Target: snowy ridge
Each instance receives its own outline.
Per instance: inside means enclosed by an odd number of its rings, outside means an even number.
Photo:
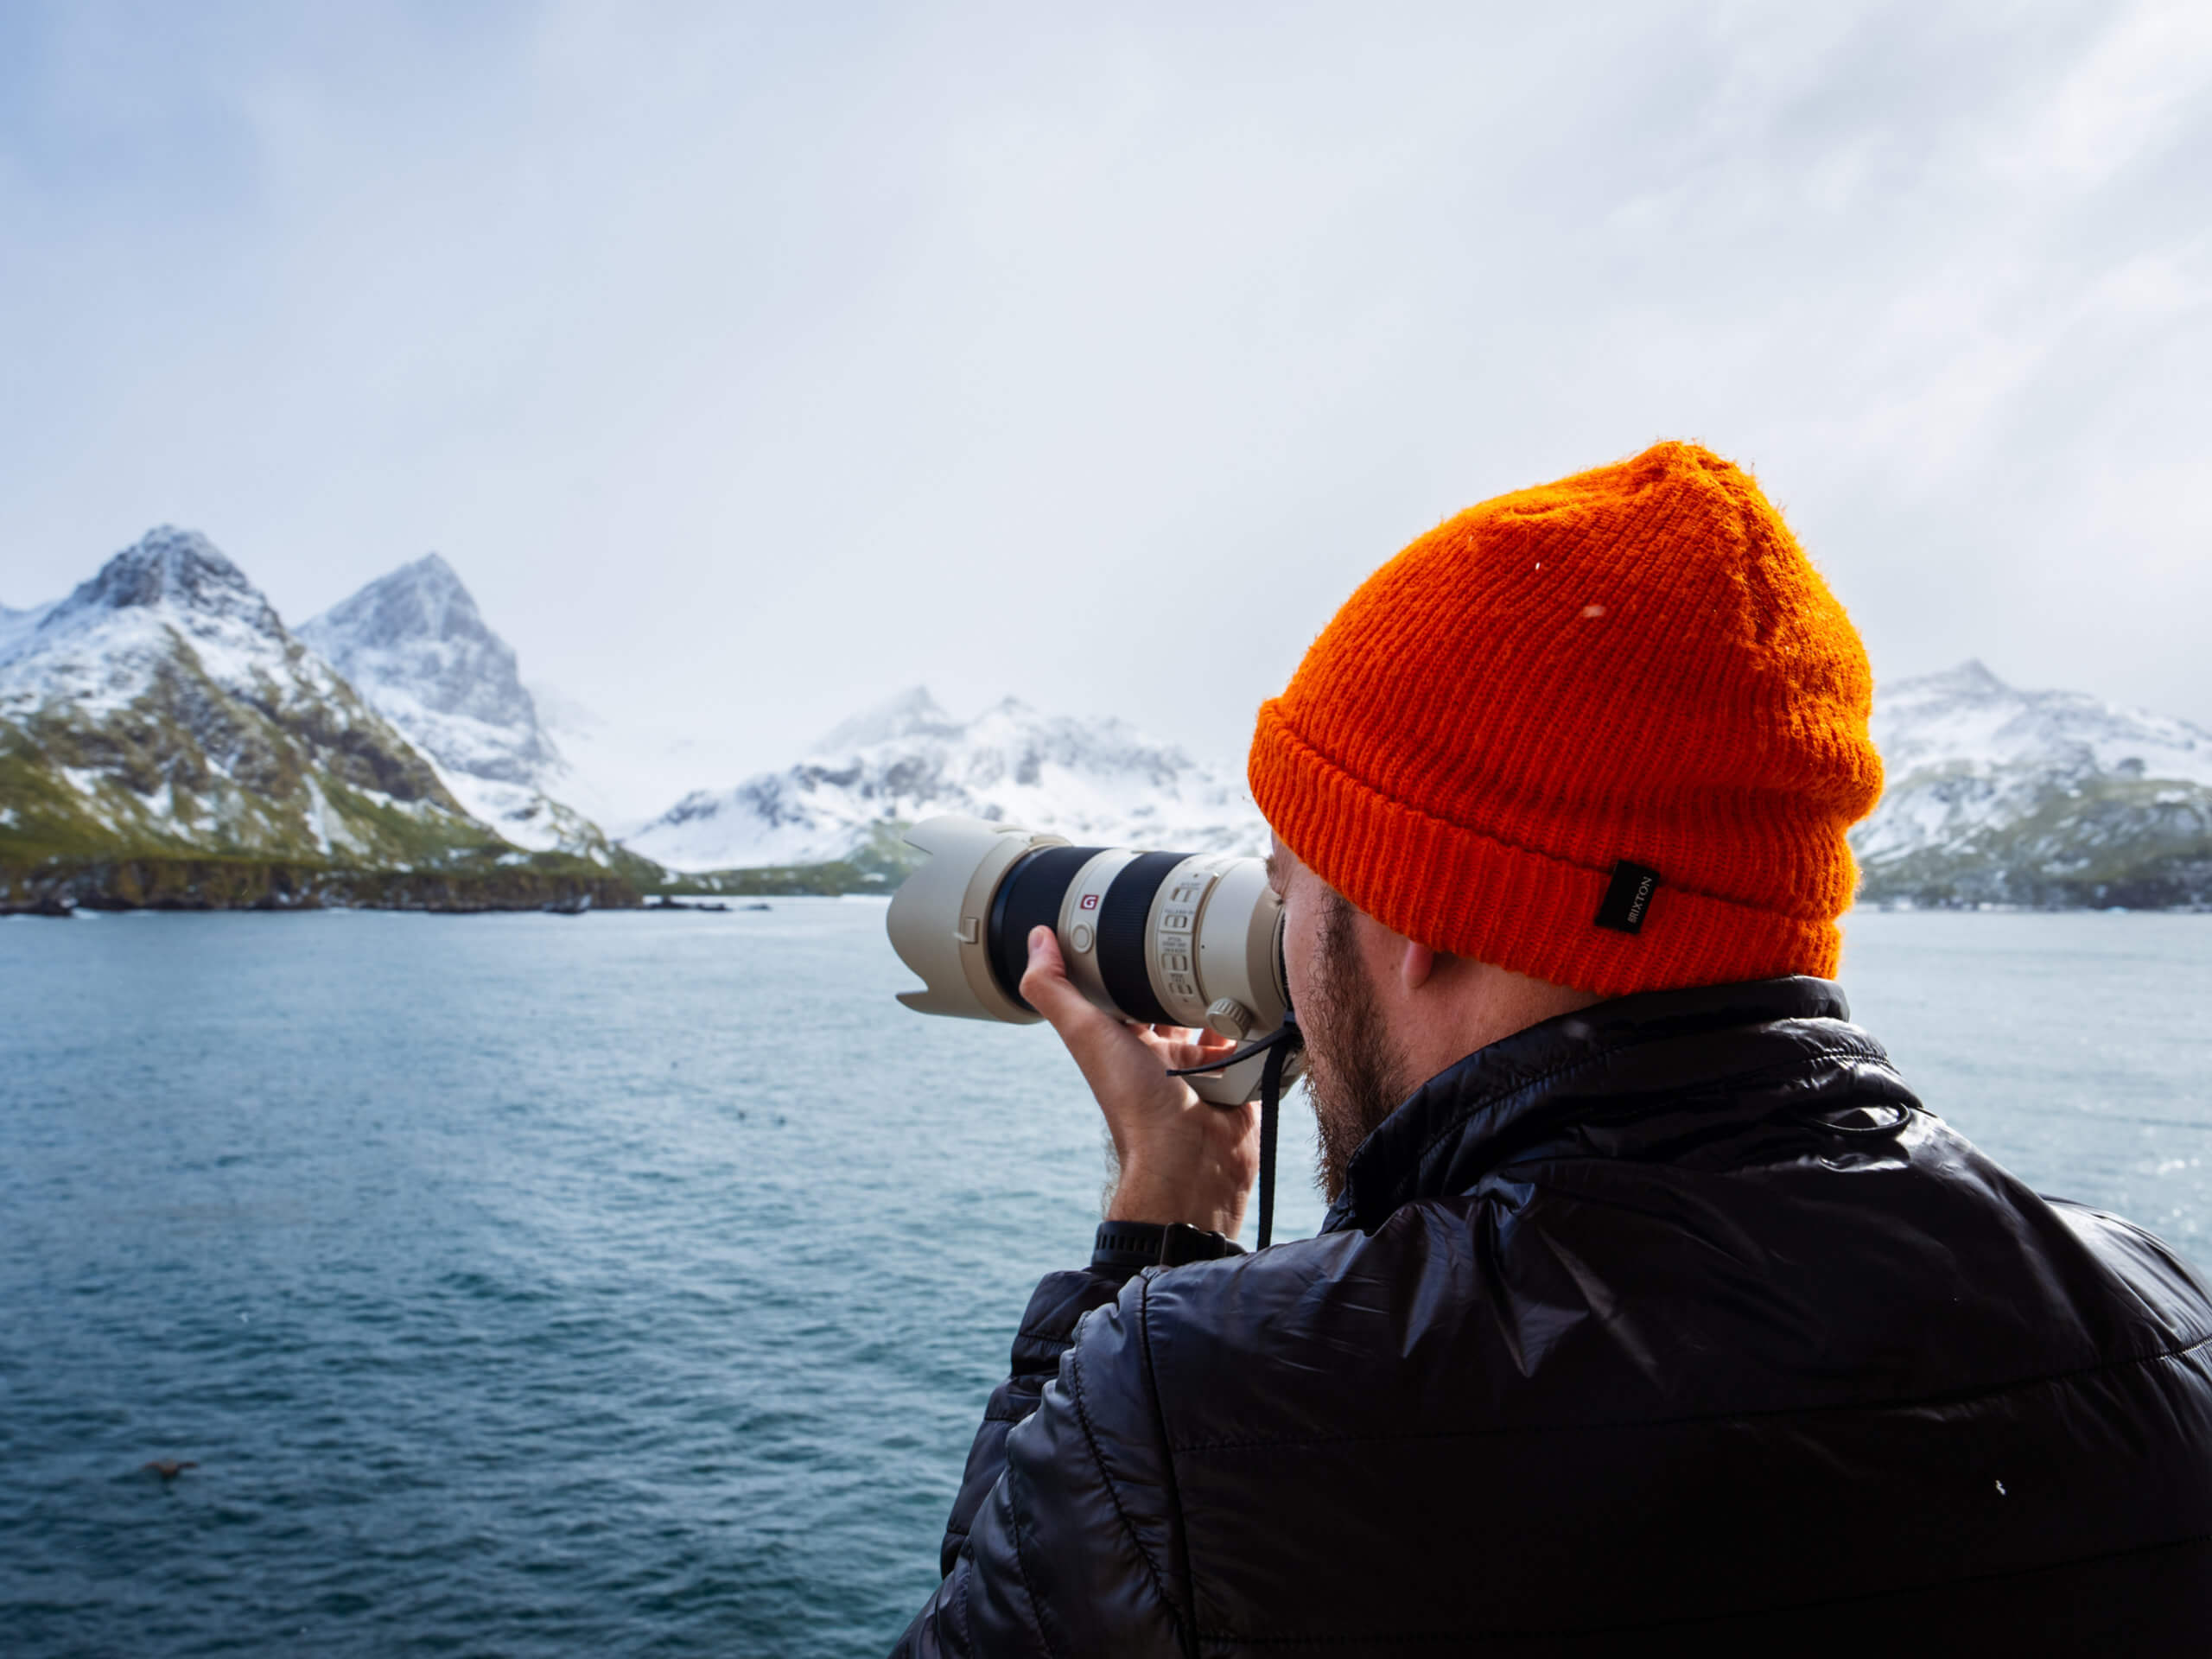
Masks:
[[[915,686],[898,694],[880,705],[847,719],[817,739],[810,747],[807,757],[835,759],[857,754],[887,742],[920,738],[957,739],[962,729],[938,704],[925,687]]]
[[[956,721],[918,686],[838,726],[812,746],[809,758],[780,772],[761,773],[728,791],[693,792],[626,841],[632,849],[675,869],[691,871],[817,863],[846,858],[891,826],[949,811],[1046,828],[1077,842],[1212,851],[1262,852],[1267,830],[1239,780],[1143,736],[1116,719],[1085,721],[1046,715],[1010,697],[964,722]]]
[[[1883,693],[1874,714],[1873,734],[1889,766],[1904,773],[1963,760],[1990,768],[2026,763],[2056,771],[2087,771],[2177,778],[2212,785],[2212,734],[2183,721],[2107,702],[2084,693],[2058,690],[2020,691],[2005,683],[1980,662],[1971,660],[1950,671],[1900,682]]]
[[[534,698],[520,679],[515,652],[485,621],[473,596],[442,556],[433,553],[387,574],[300,627],[298,635],[321,652],[366,701],[432,761],[447,788],[470,812],[517,845],[536,850],[567,850],[606,861],[609,845],[594,823],[548,793],[569,775],[565,761],[540,722]]]
[[[4,664],[16,656],[45,616],[55,607],[57,601],[24,610],[16,610],[0,605],[0,664]]]

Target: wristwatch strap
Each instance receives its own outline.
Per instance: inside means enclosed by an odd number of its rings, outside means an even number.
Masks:
[[[1238,1246],[1218,1232],[1205,1230],[1181,1222],[1166,1224],[1124,1221],[1109,1221],[1101,1224],[1096,1236],[1091,1267],[1094,1271],[1129,1274],[1147,1267],[1179,1265],[1243,1253]]]

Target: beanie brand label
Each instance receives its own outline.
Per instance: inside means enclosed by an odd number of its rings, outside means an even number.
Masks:
[[[1660,883],[1660,876],[1654,871],[1624,860],[1616,862],[1608,887],[1594,920],[1597,926],[1632,935],[1639,932],[1651,898]]]

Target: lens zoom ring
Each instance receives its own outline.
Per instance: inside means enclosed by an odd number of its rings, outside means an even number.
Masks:
[[[993,903],[987,937],[989,960],[1001,990],[1020,1007],[1031,1007],[1018,990],[1027,964],[1027,938],[1035,925],[1056,928],[1066,890],[1085,863],[1103,849],[1056,847],[1032,852],[1015,862],[1001,881]]]

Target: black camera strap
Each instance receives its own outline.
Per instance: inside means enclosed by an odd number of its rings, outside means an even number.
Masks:
[[[1287,1010],[1281,1023],[1274,1031],[1211,1063],[1192,1067],[1170,1070],[1168,1076],[1188,1077],[1222,1071],[1260,1054],[1265,1054],[1259,1094],[1262,1114],[1259,1179],[1259,1207],[1255,1249],[1267,1249],[1271,1242],[1280,1101],[1284,1070],[1303,1042],[1294,1012]]]

